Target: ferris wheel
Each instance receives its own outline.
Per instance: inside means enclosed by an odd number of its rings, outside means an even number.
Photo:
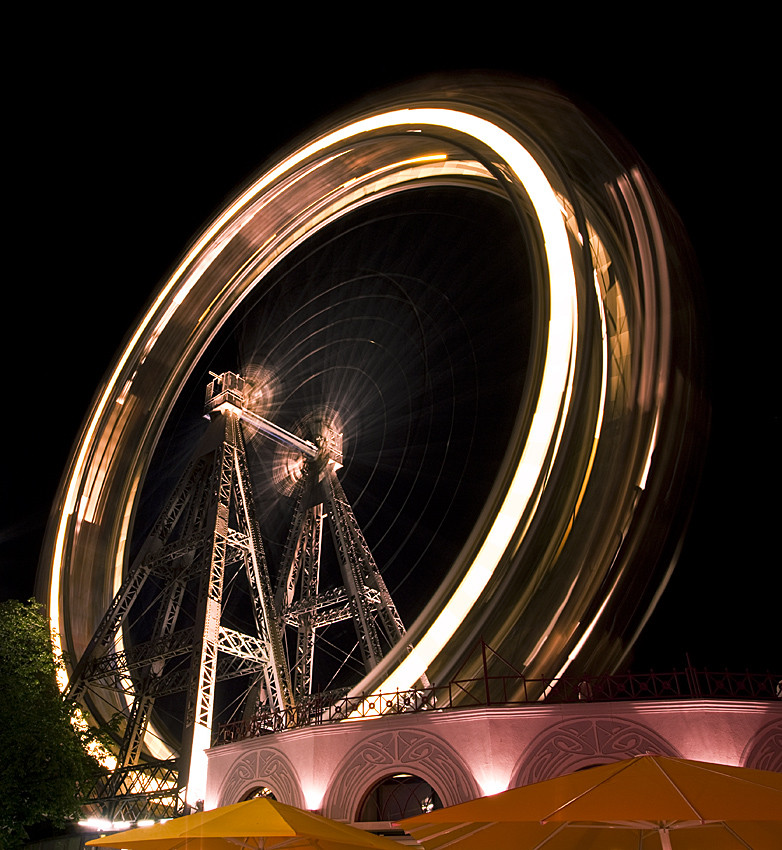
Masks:
[[[482,638],[527,678],[616,668],[631,647],[675,561],[700,460],[698,430],[703,418],[688,249],[670,207],[637,157],[555,91],[521,81],[473,78],[426,82],[388,93],[335,118],[263,170],[209,223],[152,300],[98,391],[64,477],[42,557],[51,617],[71,665],[71,688],[97,718],[123,717],[118,766],[109,795],[154,764],[172,766],[176,791],[191,803],[203,798],[203,766],[216,723],[268,707],[297,723],[296,707],[315,692],[363,696],[425,687],[478,664],[473,649]]]

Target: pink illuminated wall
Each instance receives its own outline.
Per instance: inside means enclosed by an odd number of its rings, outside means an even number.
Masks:
[[[379,781],[397,773],[411,773],[432,785],[445,806],[592,766],[647,752],[782,772],[782,703],[745,701],[689,700],[679,701],[568,704],[458,710],[391,716],[356,722],[344,722],[249,739],[210,750],[206,808],[233,803],[258,786],[268,786],[280,801],[319,811],[334,818],[356,821],[364,795]]]

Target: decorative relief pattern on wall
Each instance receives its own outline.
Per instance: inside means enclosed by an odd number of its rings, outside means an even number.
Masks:
[[[480,791],[470,771],[455,749],[437,736],[417,730],[397,730],[371,736],[359,742],[347,758],[338,765],[324,799],[322,813],[328,817],[355,820],[365,795],[380,780],[399,772],[411,773],[427,781],[438,794],[444,806],[450,805],[477,797]]]
[[[666,740],[651,730],[635,722],[609,717],[596,717],[587,719],[564,721],[545,730],[522,756],[516,769],[510,787],[517,787],[551,778],[586,767],[648,753],[675,756],[680,755]]]
[[[243,754],[234,764],[227,775],[218,796],[218,805],[227,805],[240,801],[251,790],[258,787],[269,787],[278,801],[305,809],[305,804],[299,781],[294,767],[283,753],[271,746],[259,750]]]
[[[782,772],[782,719],[768,724],[760,729],[753,737],[747,746],[742,756],[742,766],[758,769]]]

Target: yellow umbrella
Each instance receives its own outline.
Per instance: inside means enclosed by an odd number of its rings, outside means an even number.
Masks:
[[[429,850],[481,848],[525,850],[565,850],[569,848],[605,848],[609,850],[734,850],[779,850],[782,846],[782,774],[658,756],[643,756],[581,771],[404,820],[399,824]]]
[[[364,831],[266,798],[256,798],[247,801],[174,819],[164,823],[128,830],[88,841],[87,845],[135,850],[174,850],[192,848],[203,850],[235,850],[236,846],[255,850],[274,850],[278,848],[318,848],[322,850],[398,850],[398,845],[388,839]]]

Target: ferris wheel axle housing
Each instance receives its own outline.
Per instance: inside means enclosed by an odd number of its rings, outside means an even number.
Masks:
[[[210,372],[214,380],[208,385],[206,393],[205,411],[207,415],[214,413],[229,413],[235,416],[261,434],[287,447],[299,452],[309,460],[317,462],[318,466],[323,468],[330,463],[337,469],[341,468],[343,458],[342,445],[342,435],[323,417],[312,416],[309,423],[312,427],[314,442],[296,435],[252,411],[247,405],[247,380],[235,373],[227,372],[219,375]]]

